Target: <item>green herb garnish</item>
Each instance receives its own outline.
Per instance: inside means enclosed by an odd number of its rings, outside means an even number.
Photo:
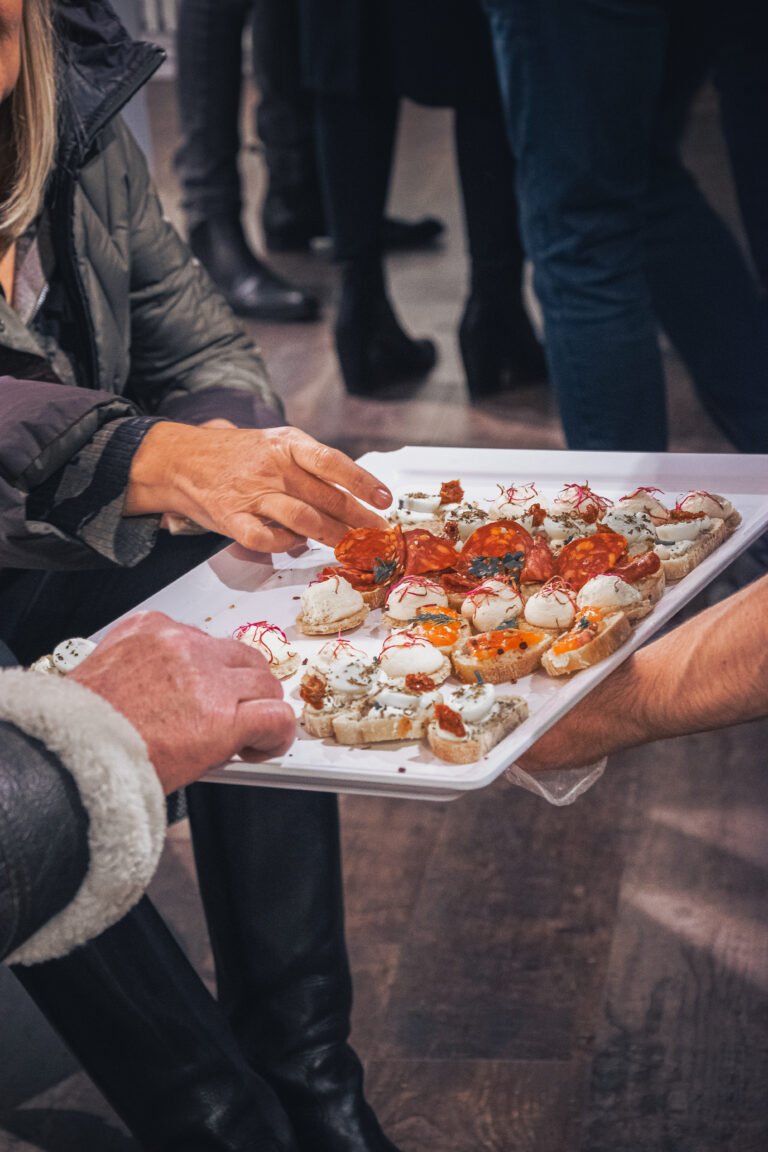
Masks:
[[[374,580],[376,584],[381,584],[386,582],[392,578],[395,572],[397,564],[395,560],[390,561],[386,561],[380,557],[374,559],[373,572]]]

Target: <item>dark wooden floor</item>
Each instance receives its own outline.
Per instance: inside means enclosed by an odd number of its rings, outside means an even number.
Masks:
[[[663,744],[616,758],[603,780],[572,809],[559,810],[504,783],[448,806],[361,798],[343,799],[349,939],[357,990],[354,1039],[367,1064],[369,1093],[394,1141],[406,1152],[760,1152],[768,1148],[768,773],[765,760],[768,723]],[[415,399],[391,405],[345,398],[332,357],[327,324],[294,328],[265,327],[257,332],[294,423],[353,452],[399,447],[403,442],[549,447],[562,442],[547,392],[531,389],[506,408],[474,411],[465,402],[453,334],[461,306],[465,270],[446,115],[410,110],[405,119],[393,203],[407,214],[438,210],[450,221],[450,240],[441,252],[391,261],[397,299],[413,329],[438,334],[442,357],[438,371]],[[0,1121],[0,1152],[129,1152],[134,1146],[84,1076],[76,1075]],[[211,962],[195,891],[187,829],[174,829],[153,891],[204,977],[211,981]],[[733,200],[724,172],[713,101],[706,97],[697,111],[690,144],[691,161],[720,207],[733,220]],[[667,352],[675,449],[720,450],[725,446],[698,408],[680,364]],[[176,211],[168,161],[175,130],[169,91],[157,85],[152,107],[159,141],[158,169],[169,212]],[[321,257],[281,260],[281,267],[332,298],[334,274]],[[258,196],[259,159],[246,156],[250,198]]]

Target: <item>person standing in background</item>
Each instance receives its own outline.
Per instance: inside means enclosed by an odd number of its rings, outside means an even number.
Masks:
[[[523,242],[534,267],[534,283],[544,316],[548,362],[569,447],[580,449],[662,451],[667,447],[665,392],[657,326],[659,321],[687,364],[703,406],[739,451],[768,451],[768,332],[764,303],[733,237],[680,160],[680,142],[691,100],[704,78],[699,57],[688,45],[702,34],[702,22],[711,19],[712,7],[677,0],[482,0],[490,25],[511,145],[516,156]]]
[[[241,185],[238,166],[243,57],[242,44],[246,22],[251,19],[253,71],[259,93],[255,124],[265,159],[268,181],[262,212],[265,247],[273,251],[306,251],[314,239],[328,234],[317,168],[312,97],[303,84],[300,54],[299,0],[181,0],[177,32],[178,96],[183,140],[176,157],[191,246],[237,312],[258,320],[312,320],[318,316],[318,301],[288,284],[251,251],[242,223]],[[428,247],[443,233],[444,225],[432,216],[413,222],[388,217],[385,223],[385,244],[390,251]]]
[[[471,398],[497,395],[513,384],[543,380],[547,370],[522,300],[524,254],[519,235],[514,183],[515,166],[506,138],[489,37],[477,0],[390,0],[372,5],[360,0],[301,0],[304,71],[307,85],[314,94],[321,174],[335,254],[342,266],[342,288],[335,335],[340,364],[347,391],[360,394],[383,394],[390,383],[425,375],[436,361],[432,341],[410,339],[398,322],[387,291],[384,263],[383,211],[388,189],[400,98],[455,109],[456,148],[472,269],[470,293],[460,328],[460,341]]]

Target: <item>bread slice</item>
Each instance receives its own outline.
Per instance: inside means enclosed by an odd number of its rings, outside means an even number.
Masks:
[[[499,699],[493,714],[481,723],[465,725],[467,734],[462,738],[452,737],[441,729],[436,720],[431,720],[427,728],[427,740],[432,751],[442,760],[456,764],[465,764],[473,762],[485,755],[507,735],[528,717],[528,705],[521,697],[512,697],[504,699]]]
[[[633,585],[640,594],[644,602],[648,602],[648,610],[642,614],[647,615],[654,605],[661,600],[666,586],[666,575],[663,564],[656,572],[642,578]]]
[[[540,663],[543,655],[551,645],[556,634],[530,627],[504,629],[478,634],[456,647],[450,656],[457,676],[466,683],[474,683],[479,678],[491,684],[511,683],[532,672]],[[498,649],[494,649],[497,637]],[[478,650],[483,654],[478,657]]]
[[[678,581],[690,573],[730,535],[730,531],[725,520],[714,521],[712,528],[698,537],[689,549],[680,555],[661,560],[665,578],[669,582]],[[672,548],[673,545],[663,544],[662,548]],[[659,555],[659,545],[655,549]]]
[[[593,666],[612,654],[628,639],[632,631],[629,619],[623,611],[617,611],[601,620],[595,638],[578,648],[565,652],[556,654],[551,651],[546,652],[542,659],[542,665],[549,675],[555,677],[569,674]]]
[[[296,624],[300,631],[306,635],[334,635],[339,632],[348,631],[363,624],[367,618],[370,610],[369,605],[365,604],[359,611],[343,619],[330,621],[319,624],[310,624],[305,621],[303,613],[299,613],[296,619]]]
[[[391,586],[391,582],[386,582],[368,589],[359,589],[364,601],[368,608],[373,609],[382,608],[386,601]]]
[[[333,733],[338,743],[345,745],[364,745],[383,742],[420,739],[424,736],[430,717],[429,711],[404,712],[400,715],[378,715],[372,710],[367,711],[364,704],[359,710],[349,710],[336,714],[332,719]]]

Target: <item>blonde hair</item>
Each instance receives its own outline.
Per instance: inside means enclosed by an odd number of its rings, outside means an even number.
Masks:
[[[54,43],[50,0],[24,0],[21,33],[21,64],[18,82],[8,102],[10,158],[12,169],[4,183],[4,197],[0,206],[0,251],[4,250],[21,235],[39,212],[46,183],[54,161],[57,131],[57,117]]]

